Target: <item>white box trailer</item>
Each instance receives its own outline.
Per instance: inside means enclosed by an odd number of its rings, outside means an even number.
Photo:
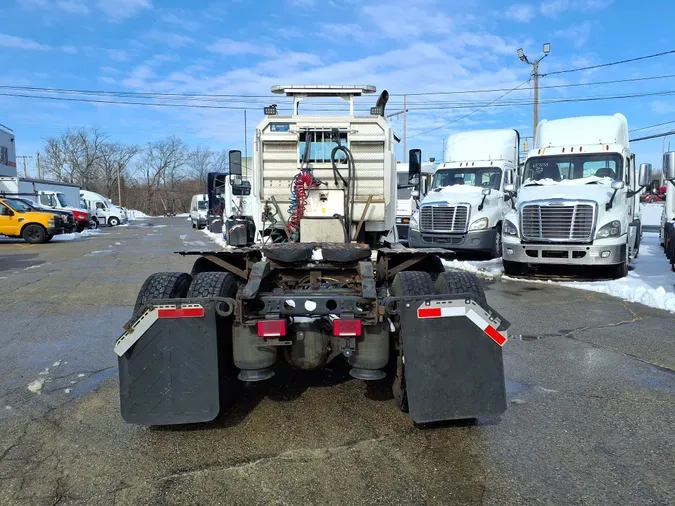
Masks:
[[[0,128],[0,176],[6,176],[13,177],[17,176],[17,172],[15,144],[15,137],[13,131]]]

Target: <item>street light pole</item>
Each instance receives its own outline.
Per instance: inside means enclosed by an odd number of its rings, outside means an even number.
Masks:
[[[536,130],[538,123],[539,91],[539,64],[543,59],[547,57],[550,52],[550,43],[543,43],[543,56],[533,62],[529,61],[522,48],[518,48],[517,52],[519,59],[523,62],[532,65],[533,69],[532,77],[533,75],[533,139],[536,134]]]
[[[404,94],[403,99],[403,159],[404,163],[407,162],[407,95]]]

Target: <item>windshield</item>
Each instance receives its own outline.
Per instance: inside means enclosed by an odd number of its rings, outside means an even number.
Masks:
[[[411,196],[412,188],[397,188],[397,199],[402,199],[400,200],[409,199]],[[404,185],[409,185],[408,176],[408,172],[401,172],[397,174],[397,186]]]
[[[64,194],[60,193],[58,193],[57,192],[56,197],[62,207],[68,207],[68,205]]]
[[[12,208],[16,211],[21,212],[26,212],[31,211],[31,207],[19,200],[15,199],[6,199],[5,202]]]
[[[207,201],[199,201],[198,204],[198,209],[200,210],[204,210],[208,209],[208,205]]]
[[[527,160],[524,171],[524,181],[536,181],[548,179],[556,181],[560,181],[593,177],[608,177],[618,181],[622,180],[623,174],[622,158],[619,154],[609,153],[605,154],[570,155],[539,157],[534,157]]]
[[[437,171],[434,176],[432,184],[432,189],[456,185],[473,186],[483,188],[499,189],[501,180],[501,169],[492,167],[490,168],[472,168],[442,169]]]

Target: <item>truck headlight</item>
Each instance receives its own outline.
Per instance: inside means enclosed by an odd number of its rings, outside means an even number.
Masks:
[[[418,231],[419,230],[418,217],[418,213],[416,213],[411,216],[409,223],[409,229]]]
[[[621,221],[615,220],[600,228],[595,237],[599,239],[610,237],[615,237],[620,235],[621,231]]]
[[[470,225],[469,230],[482,230],[488,228],[488,225],[489,221],[487,217],[484,217],[477,220],[476,220]]]
[[[48,220],[48,225],[50,228],[54,228],[55,226],[55,221],[53,218]]]
[[[508,220],[504,220],[502,227],[502,235],[516,236],[518,235],[518,231],[516,227],[513,223]]]

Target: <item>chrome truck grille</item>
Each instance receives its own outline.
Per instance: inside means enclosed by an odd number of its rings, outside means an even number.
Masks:
[[[429,206],[422,206],[420,212],[420,230],[427,232],[452,232],[461,233],[466,232],[468,223],[469,213],[469,205],[445,206],[427,205]]]
[[[521,232],[523,239],[535,241],[578,242],[588,242],[592,241],[595,222],[595,205],[590,203],[566,202],[542,202],[535,204],[525,204],[521,210]]]

